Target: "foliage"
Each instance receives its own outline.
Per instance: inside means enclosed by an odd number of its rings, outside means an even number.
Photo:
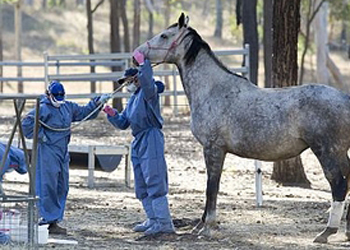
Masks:
[[[330,18],[331,20],[342,21],[350,22],[350,2],[344,3],[344,0],[331,0],[333,1],[329,1],[330,7]]]
[[[0,0],[0,4],[5,3],[13,4],[14,3],[18,2],[18,0]]]

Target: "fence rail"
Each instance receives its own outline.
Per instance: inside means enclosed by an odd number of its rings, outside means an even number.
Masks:
[[[104,81],[114,81],[122,76],[126,68],[130,67],[132,53],[113,53],[101,54],[79,55],[49,55],[48,53],[44,53],[43,62],[27,62],[5,61],[0,62],[0,67],[15,67],[19,68],[30,67],[43,68],[43,77],[10,76],[0,76],[0,82],[44,82],[46,86],[52,80],[79,82]],[[165,91],[161,96],[169,96],[173,97],[174,114],[177,115],[177,102],[178,96],[185,95],[184,91],[178,89],[177,85],[179,73],[173,64],[173,69],[154,70],[154,76],[159,77],[172,77],[172,90]],[[241,73],[249,78],[249,45],[245,45],[243,49],[227,50],[215,50],[214,53],[220,57],[238,55],[242,55],[244,64],[240,67],[230,67],[230,70],[237,73]],[[100,72],[92,73],[88,72],[86,73],[64,74],[61,69],[76,67],[83,67],[81,66],[110,68],[113,67],[119,67],[120,71],[98,73]],[[77,99],[80,98],[90,98],[95,96],[98,94],[90,93],[88,94],[77,94],[67,95],[67,98]],[[118,93],[114,96],[117,98],[127,98],[131,95],[127,93]]]

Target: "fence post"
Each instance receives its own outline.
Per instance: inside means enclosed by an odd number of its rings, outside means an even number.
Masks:
[[[246,67],[247,71],[246,76],[249,81],[250,79],[250,48],[249,44],[245,44],[244,47],[245,50],[244,55],[244,66]]]
[[[46,51],[43,53],[44,57],[44,71],[45,87],[45,91],[47,88],[49,79],[48,78],[48,72],[49,74],[48,69],[49,71],[48,66],[48,54]]]

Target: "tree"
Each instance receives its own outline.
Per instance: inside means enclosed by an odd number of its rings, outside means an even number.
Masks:
[[[140,15],[141,11],[140,4],[140,0],[134,0],[134,16],[133,21],[134,19],[133,32],[133,49],[134,49],[139,45],[140,41]]]
[[[310,30],[311,24],[314,18],[321,7],[322,5],[326,0],[322,0],[318,3],[317,7],[313,6],[315,2],[316,1],[307,1],[308,3],[308,7],[306,19],[306,33],[304,37],[304,41],[303,52],[301,58],[300,69],[299,80],[299,84],[301,84],[303,83],[304,71],[304,66],[305,58],[309,45]]]
[[[149,39],[153,37],[154,18],[154,14],[153,16],[154,11],[153,0],[145,0],[147,11],[148,9],[149,15],[149,20],[148,25],[149,23],[148,30],[148,36],[147,36]]]
[[[120,1],[114,0],[110,0],[110,26],[111,30],[110,35],[110,44],[111,52],[113,53],[117,53],[121,52],[121,47],[119,27],[119,22],[120,12],[119,14],[120,6]],[[114,98],[113,101],[113,107],[120,111],[123,109],[121,99]],[[120,71],[122,70],[119,66],[114,66],[113,68],[112,66],[112,71]],[[113,89],[117,89],[120,85],[118,82],[113,82]]]
[[[298,75],[297,50],[298,36],[300,25],[300,0],[276,0],[273,4],[273,48],[272,71],[272,79],[273,87],[284,87],[297,85]],[[304,171],[300,157],[300,156],[277,162],[274,163],[272,176],[271,178],[276,181],[286,185],[291,184],[298,184],[304,186],[310,187],[310,183],[307,178]]]
[[[218,38],[222,38],[222,34],[223,20],[223,13],[222,0],[216,0],[216,25],[215,29],[214,36]]]
[[[21,60],[21,56],[22,46],[21,42],[22,28],[22,0],[18,0],[15,4],[15,51],[16,59],[19,63]],[[18,93],[23,93],[23,83],[22,81],[18,81]],[[22,67],[18,65],[17,70],[17,75],[18,77],[22,77]]]
[[[263,17],[264,15],[263,23],[263,36],[264,58],[264,66],[265,84],[264,84],[266,88],[272,87],[271,79],[272,69],[272,36],[273,4],[273,0],[264,0],[263,5]]]
[[[126,5],[126,0],[121,0],[120,6],[120,10],[121,18],[123,26],[124,34],[123,38],[124,40],[124,51],[126,52],[130,52],[130,43],[129,32],[129,28],[127,16]]]
[[[313,21],[315,41],[316,47],[316,56],[317,54],[316,60],[317,68],[316,66],[317,78],[317,83],[328,84],[330,83],[330,77],[329,72],[327,68],[328,45],[327,18],[328,2],[324,2],[319,6],[321,6]],[[316,5],[320,4],[321,0],[315,0]]]
[[[244,44],[249,44],[250,48],[250,63],[249,61],[250,69],[250,81],[254,83],[254,84],[258,84],[258,62],[259,46],[258,42],[257,21],[256,12],[257,0],[237,0],[236,6],[236,10],[237,26],[242,22],[243,29]]]
[[[91,0],[86,0],[87,23],[88,37],[88,46],[89,54],[93,54],[95,53],[94,48],[94,42],[93,33],[94,35],[93,26],[93,16],[94,12],[98,9],[99,6],[103,4],[104,0],[100,0],[94,8],[95,9],[92,9],[91,2]],[[90,91],[91,93],[95,93],[96,91],[96,83],[95,81],[91,81],[90,84]],[[95,66],[91,66],[90,68],[90,72],[93,73],[95,73]]]
[[[165,27],[169,27],[170,23],[169,24],[170,20],[171,6],[170,4],[171,0],[165,0],[164,18],[165,20]],[[165,84],[165,89],[169,90],[170,89],[170,85],[169,76],[165,76],[164,80]],[[164,99],[164,106],[170,106],[170,96],[165,96]],[[166,64],[163,65],[164,69],[165,70],[166,70],[170,69],[170,65]]]

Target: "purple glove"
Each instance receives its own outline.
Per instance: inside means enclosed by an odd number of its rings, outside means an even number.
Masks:
[[[103,110],[104,112],[110,116],[115,116],[116,115],[116,111],[108,105],[107,104]]]
[[[144,63],[145,57],[143,53],[138,50],[136,50],[133,52],[133,56],[134,60],[139,64],[137,65],[142,65]]]

